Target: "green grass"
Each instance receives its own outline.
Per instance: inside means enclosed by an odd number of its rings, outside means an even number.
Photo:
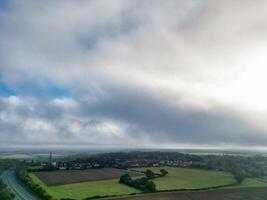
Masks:
[[[164,168],[170,173],[163,177],[157,178],[153,180],[155,183],[158,191],[182,189],[201,189],[218,186],[222,186],[235,183],[235,181],[230,173],[207,170],[193,169],[180,168],[168,167],[154,167],[150,168],[135,168],[129,170],[135,170],[141,172],[150,169],[156,173],[160,173],[160,169]],[[62,198],[73,198],[79,200],[87,197],[111,195],[128,195],[132,193],[140,193],[142,192],[135,189],[122,184],[118,184],[118,179],[99,181],[95,181],[89,182],[48,187],[32,173],[30,175],[34,181],[39,184],[50,194],[55,198],[59,199]],[[267,187],[267,178],[256,179],[256,178],[245,179],[245,180],[242,184],[237,186],[232,186],[236,188],[255,187]]]
[[[7,155],[0,155],[0,159],[32,159],[32,156],[31,156],[27,154],[9,154]]]
[[[78,200],[83,199],[87,197],[111,195],[127,195],[133,193],[140,193],[140,191],[122,184],[118,184],[118,179],[107,180],[101,181],[96,181],[65,185],[48,187],[39,179],[33,174],[31,173],[30,175],[34,182],[39,184],[51,195],[55,198],[59,199],[62,198],[73,198]]]
[[[181,168],[167,167],[154,167],[150,168],[135,168],[130,170],[145,171],[146,169],[150,169],[153,171],[159,174],[159,170],[163,168],[167,170],[170,173],[163,177],[157,178],[153,180],[156,185],[156,189],[159,191],[167,190],[184,189],[198,189],[210,187],[221,186],[235,183],[235,181],[230,173],[213,171],[208,170],[190,169]]]
[[[185,200],[239,200],[266,200],[267,194],[267,188],[265,187],[254,187],[250,188],[231,188],[225,189],[209,190],[197,192],[166,192],[145,194],[128,197],[127,200],[178,200],[178,199]],[[125,198],[120,198],[122,199],[117,199],[120,200],[126,200]]]
[[[247,178],[239,185],[229,187],[232,188],[246,188],[251,187],[249,188],[258,187],[267,187],[267,178]]]

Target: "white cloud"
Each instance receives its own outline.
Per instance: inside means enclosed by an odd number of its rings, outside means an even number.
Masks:
[[[108,1],[33,1],[11,1],[11,9],[0,12],[0,65],[1,81],[13,88],[18,88],[26,81],[38,84],[38,78],[44,78],[73,92],[73,97],[37,100],[31,97],[10,97],[1,99],[0,117],[8,124],[20,127],[21,123],[33,125],[24,126],[41,135],[49,135],[50,142],[58,143],[79,142],[97,143],[101,141],[106,144],[129,142],[142,139],[146,142],[156,142],[158,135],[167,135],[169,140],[181,137],[184,144],[189,142],[190,135],[199,134],[199,140],[192,140],[191,143],[206,143],[201,137],[205,138],[207,143],[214,143],[216,139],[223,143],[230,142],[244,144],[256,135],[260,137],[251,142],[256,145],[262,145],[261,141],[266,141],[263,132],[267,130],[263,122],[267,113],[265,87],[267,83],[264,76],[267,62],[266,58],[267,3],[263,0],[251,1],[247,0],[191,1],[165,1],[161,0],[143,1],[131,0],[127,1],[115,0],[112,4]],[[171,108],[172,129],[179,129],[174,123],[177,119],[189,124],[176,131],[170,130],[165,119],[154,118],[153,110],[148,109],[147,113],[142,113],[145,108],[142,104],[147,106],[155,104],[160,115],[164,115]],[[206,126],[212,115],[216,115],[216,125]],[[229,132],[221,136],[213,132],[221,133],[222,128]],[[157,124],[162,123],[163,128],[156,133]],[[208,122],[202,122],[198,113],[201,113]],[[192,130],[190,124],[197,127],[202,130]],[[144,125],[141,120],[148,121],[149,126]],[[21,113],[30,117],[24,120]],[[31,123],[25,121],[33,119],[37,120]],[[8,126],[1,137],[7,134]],[[235,122],[230,124],[231,118]]]

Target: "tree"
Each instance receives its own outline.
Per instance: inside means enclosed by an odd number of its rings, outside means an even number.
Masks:
[[[168,174],[168,171],[164,169],[160,169],[161,174],[164,176]]]
[[[149,169],[148,168],[145,172],[145,176],[149,179],[151,179],[155,178],[155,175],[153,171]]]
[[[14,195],[14,194],[10,192],[10,191],[6,186],[0,178],[0,199],[7,200],[13,200],[15,196]]]
[[[132,179],[128,173],[125,173],[125,174],[121,176],[119,182],[121,183],[130,184],[132,181]]]
[[[145,185],[145,189],[144,192],[155,192],[156,191],[156,187],[155,183],[149,180],[148,180]]]
[[[243,169],[238,166],[233,166],[231,171],[232,171],[233,176],[237,183],[240,184],[243,182],[246,177],[246,175]]]
[[[28,174],[27,171],[27,167],[23,164],[19,165],[17,165],[16,170],[16,174],[18,179],[19,179],[35,194],[39,197],[44,200],[54,200],[54,198],[50,195],[39,185],[35,183],[34,182]]]
[[[245,176],[241,173],[237,173],[239,174],[234,174],[234,177],[237,183],[240,184],[245,180]]]

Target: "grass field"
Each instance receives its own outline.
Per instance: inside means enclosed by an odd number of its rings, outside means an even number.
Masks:
[[[162,167],[165,169],[170,173],[166,175],[166,176],[158,178],[157,178],[153,180],[156,185],[156,189],[159,191],[167,190],[184,189],[198,189],[210,187],[221,186],[235,183],[235,181],[230,173],[213,171],[206,170],[192,169],[179,168],[169,167]],[[163,168],[161,167],[154,167],[150,168],[134,168],[130,170],[134,170],[139,171],[141,172],[147,170],[145,169],[150,169],[155,172],[159,174],[159,170]]]
[[[79,200],[83,199],[87,197],[111,195],[127,195],[133,193],[140,193],[140,191],[122,184],[119,184],[117,179],[99,181],[95,181],[80,183],[63,185],[59,186],[51,186],[49,187],[44,184],[40,179],[33,174],[31,173],[30,175],[34,182],[39,184],[51,195],[55,198],[59,199],[64,198],[73,198]]]
[[[168,192],[149,194],[144,195],[140,195],[132,197],[120,198],[116,198],[119,200],[266,200],[267,194],[267,189],[266,187],[254,188],[256,187],[252,188],[243,188],[221,189],[207,191],[193,192]]]
[[[259,187],[267,187],[267,178],[246,178],[242,183],[242,184],[234,186],[229,187],[232,188],[243,188],[252,187],[250,188]]]
[[[201,189],[211,187],[228,185],[235,183],[235,181],[230,173],[205,170],[168,167],[167,167],[162,167],[170,173],[166,176],[154,179],[155,184],[158,191],[182,189]],[[119,184],[117,179],[104,180],[62,185],[54,186],[46,186],[38,177],[31,173],[30,175],[35,182],[39,184],[50,194],[55,198],[59,199],[62,198],[73,198],[79,200],[83,199],[87,197],[100,196],[123,195],[128,195],[132,193],[140,193],[142,192],[122,184]],[[258,188],[267,187],[267,178],[255,179],[246,179],[241,185],[233,187],[227,187],[228,191],[231,191],[225,199],[236,199],[241,200],[243,196],[247,194],[246,189],[256,188],[258,192],[258,196],[262,196],[267,195],[267,191],[259,189]],[[217,200],[224,199],[224,193],[220,191],[223,191],[227,189],[217,189],[217,190],[197,192],[189,192],[183,193],[179,192],[179,200],[196,199],[213,199],[211,198],[205,198],[210,196]],[[147,195],[138,198],[128,197],[131,199],[162,199],[175,200],[178,194],[177,192],[165,193],[158,193],[151,196]],[[150,169],[158,174],[161,167],[153,167],[151,168],[135,168],[128,170],[131,171],[133,170],[141,172],[145,171],[146,169]]]

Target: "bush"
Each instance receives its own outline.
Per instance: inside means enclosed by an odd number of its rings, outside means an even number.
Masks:
[[[161,174],[164,176],[168,174],[168,171],[164,169],[160,169]]]

